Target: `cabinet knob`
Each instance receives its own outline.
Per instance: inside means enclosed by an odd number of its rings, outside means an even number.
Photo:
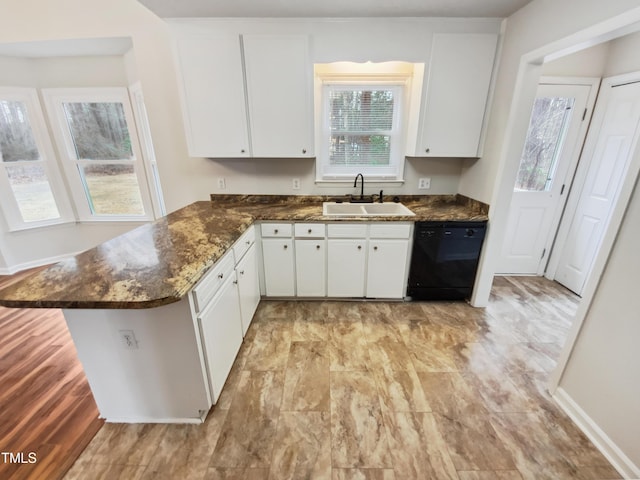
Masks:
[[[312,229],[308,229],[308,234],[311,234],[312,233]]]
[[[302,151],[303,154],[306,154],[307,152],[306,148],[303,148]]]
[[[239,283],[237,282],[239,281],[235,280],[234,279],[233,284],[237,284],[236,285]]]
[[[425,151],[427,153],[431,152],[430,151],[430,148],[426,148]]]
[[[316,248],[318,250],[321,248],[320,245],[317,245]]]
[[[248,240],[244,243],[246,243],[246,245],[250,245],[251,242]]]
[[[245,149],[241,149],[241,153],[245,153]]]
[[[375,250],[373,251],[375,251],[379,250],[378,249],[377,245],[376,247],[375,245],[373,249]]]
[[[239,272],[241,274],[239,275],[244,275],[245,273],[245,271],[243,270]]]
[[[360,246],[359,244],[357,247],[358,250],[361,250],[362,248],[361,244]]]
[[[218,278],[221,279],[223,279],[224,276],[223,273],[219,273],[221,274],[218,274]]]
[[[274,229],[274,234],[278,234],[279,229],[278,231],[278,229]]]
[[[288,245],[284,245],[284,248],[285,250],[288,249]]]

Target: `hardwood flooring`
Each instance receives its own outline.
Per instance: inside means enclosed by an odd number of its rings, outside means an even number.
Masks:
[[[104,421],[98,420],[98,411],[61,311],[44,309],[40,310],[12,309],[0,307],[0,452],[0,479],[40,479],[53,480],[62,478],[102,425]],[[0,276],[0,288],[7,285],[30,272],[12,276]]]
[[[558,409],[545,390],[546,377],[554,367],[577,304],[576,296],[544,278],[497,277],[488,309],[474,309],[463,303],[291,302],[262,301],[220,399],[203,425],[139,425],[105,424],[68,473],[65,479],[267,479],[398,480],[402,479],[513,480],[613,479],[621,478],[576,426]]]

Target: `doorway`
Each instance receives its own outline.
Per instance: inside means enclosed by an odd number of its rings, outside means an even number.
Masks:
[[[510,207],[507,229],[497,270],[498,274],[540,275],[544,273],[582,148],[599,85],[599,79],[563,78],[543,78],[538,87],[530,119],[526,142],[523,149]]]
[[[554,279],[578,295],[582,294],[620,194],[625,176],[629,173],[635,176],[635,172],[629,172],[632,157],[635,151],[640,131],[640,73],[611,77],[604,80],[589,134],[587,138],[571,201],[562,222],[546,274],[547,278]]]

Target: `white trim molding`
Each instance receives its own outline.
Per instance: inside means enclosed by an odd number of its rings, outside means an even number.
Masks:
[[[640,479],[640,466],[635,465],[614,442],[597,424],[572,398],[565,390],[560,387],[555,392],[552,397],[560,407],[606,458],[624,479]]]

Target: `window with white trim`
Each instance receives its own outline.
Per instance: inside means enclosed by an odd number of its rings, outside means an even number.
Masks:
[[[137,221],[151,219],[153,210],[142,153],[136,133],[135,123],[126,88],[89,88],[85,89],[44,89],[43,93],[63,165],[80,220],[130,220]]]
[[[316,173],[317,182],[351,181],[360,172],[369,179],[381,181],[402,181],[406,146],[413,64],[402,62],[387,62],[383,64],[339,62],[335,64],[316,64],[316,93],[319,110],[318,121]]]
[[[1,87],[0,93],[0,204],[10,230],[19,230],[74,221],[74,217],[56,165],[53,148],[47,134],[43,115],[36,91],[30,88]]]

